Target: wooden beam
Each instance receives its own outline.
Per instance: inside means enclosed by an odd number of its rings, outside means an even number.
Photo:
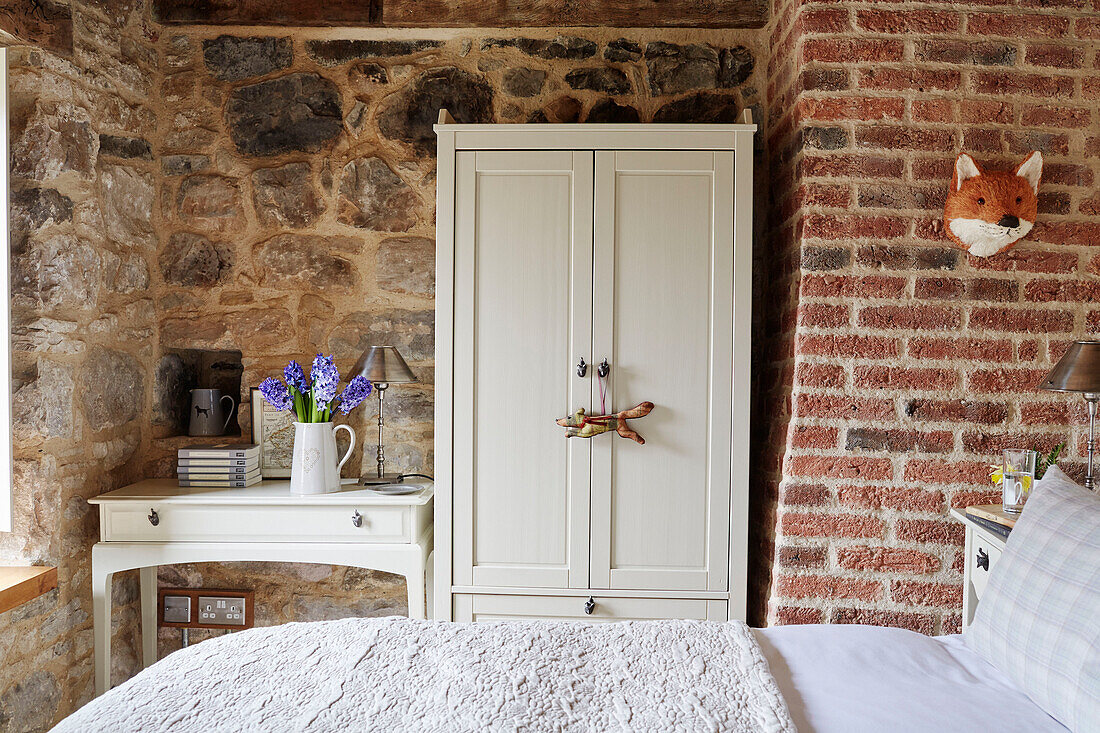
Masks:
[[[739,27],[763,27],[767,21],[767,3],[761,0],[591,0],[579,3],[572,0],[381,0],[383,26],[446,27],[542,27],[565,26],[734,28]]]
[[[71,8],[67,5],[47,0],[0,0],[0,33],[10,45],[28,45],[44,49],[66,57],[71,57],[73,50],[73,26]]]
[[[0,614],[25,603],[57,587],[57,567],[31,566],[29,567],[0,567]]]
[[[153,0],[153,17],[161,23],[170,24],[298,26],[377,26],[381,17],[381,0],[326,0],[322,2],[311,0]]]

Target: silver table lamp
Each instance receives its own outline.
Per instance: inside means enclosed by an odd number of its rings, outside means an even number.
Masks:
[[[351,374],[363,376],[372,383],[379,397],[377,463],[376,476],[366,476],[361,479],[360,485],[382,485],[398,483],[399,474],[386,474],[385,467],[384,440],[384,422],[383,411],[385,391],[390,384],[414,383],[418,381],[396,348],[391,346],[372,346],[360,357]]]
[[[1089,429],[1087,446],[1088,466],[1084,487],[1090,490],[1094,488],[1093,468],[1094,444],[1094,425],[1100,393],[1100,341],[1075,341],[1068,349],[1060,360],[1041,382],[1040,388],[1044,390],[1077,393],[1081,393],[1086,401],[1089,417]]]

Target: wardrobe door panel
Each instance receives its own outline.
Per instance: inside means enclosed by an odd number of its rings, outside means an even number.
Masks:
[[[588,402],[590,381],[577,376],[575,366],[579,358],[591,359],[591,225],[592,152],[561,151],[471,151],[458,153],[456,188],[454,511],[455,534],[454,577],[455,584],[539,587],[587,587],[588,578],[588,533],[590,446],[586,441],[568,441],[553,420]]]
[[[592,513],[592,588],[622,589],[725,590],[728,583],[732,353],[732,198],[733,154],[729,152],[615,151],[596,153],[594,276],[594,362],[606,358],[611,366],[607,395],[608,411],[624,410],[646,400],[656,404],[650,415],[629,423],[646,441],[643,446],[613,434],[593,440]]]

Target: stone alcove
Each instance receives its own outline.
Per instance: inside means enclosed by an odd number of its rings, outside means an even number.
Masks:
[[[154,384],[152,424],[157,437],[183,436],[188,434],[190,399],[190,390],[197,388],[214,388],[234,398],[235,406],[226,431],[225,436],[240,436],[241,430],[237,414],[241,396],[242,362],[242,351],[212,351],[192,349],[167,349],[157,363]]]

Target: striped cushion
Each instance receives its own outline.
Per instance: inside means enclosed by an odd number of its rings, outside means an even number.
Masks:
[[[1073,483],[1059,468],[1053,466],[1036,486],[1006,544],[1005,552],[991,573],[985,593],[964,638],[969,647],[1007,675],[1044,710],[1073,731],[1100,731],[1100,497]]]

